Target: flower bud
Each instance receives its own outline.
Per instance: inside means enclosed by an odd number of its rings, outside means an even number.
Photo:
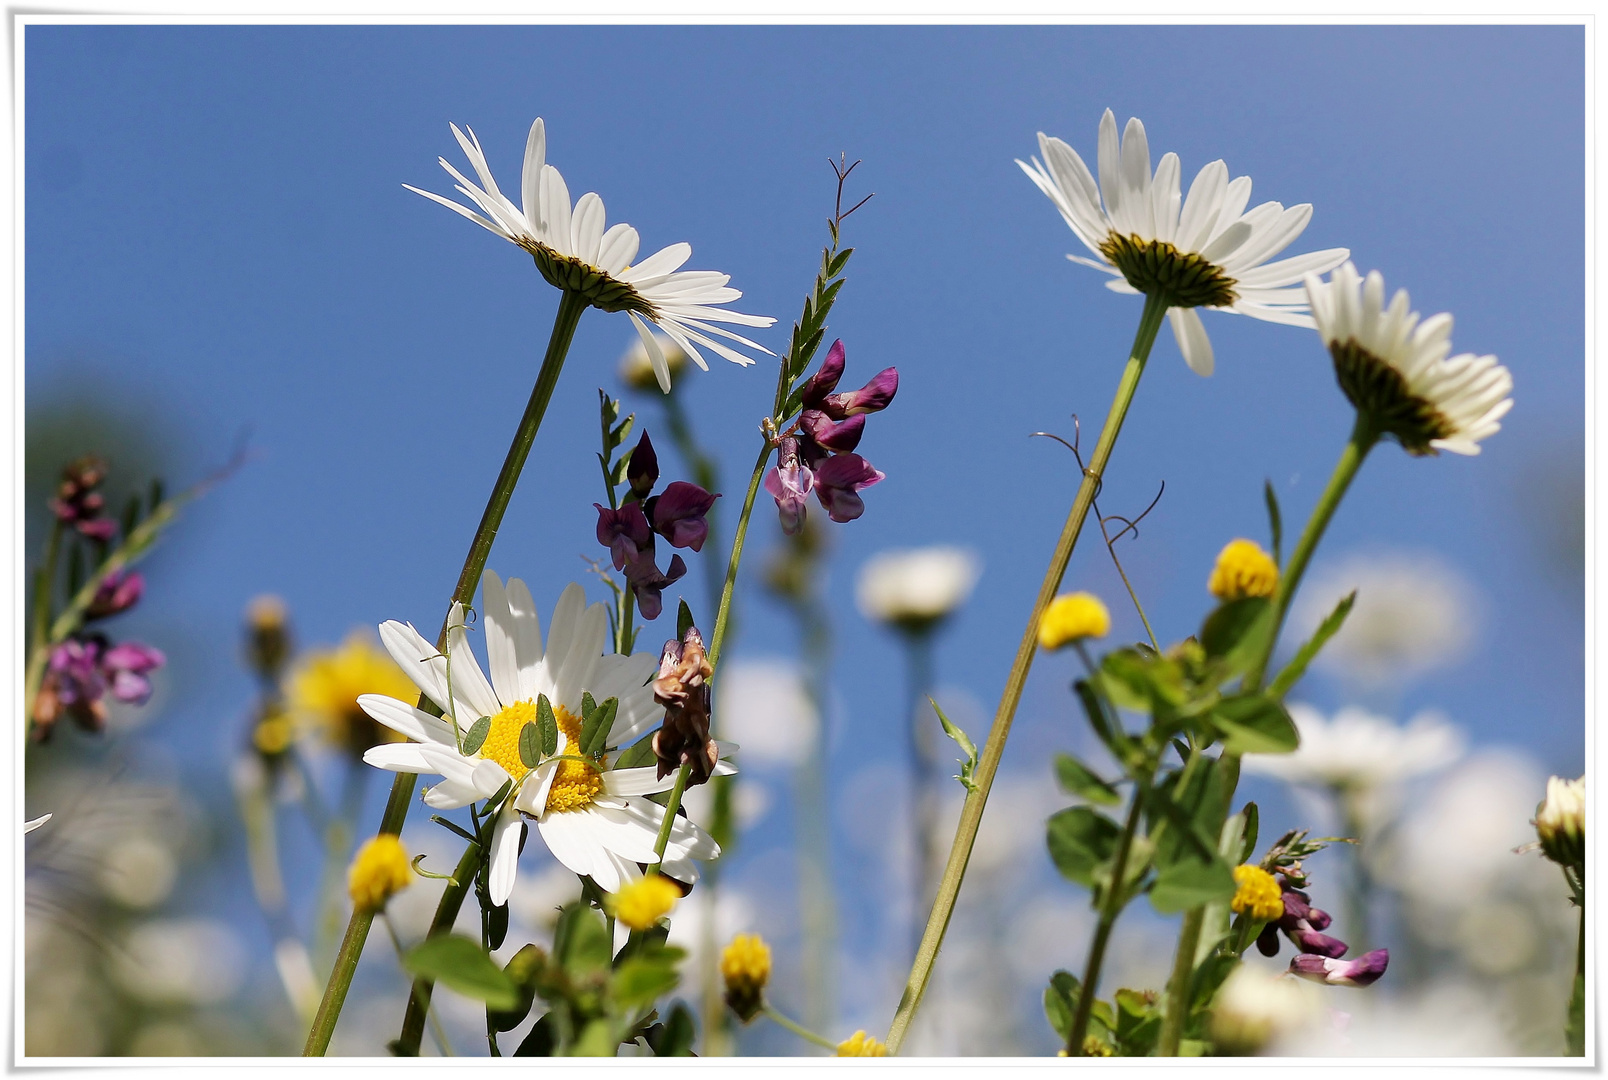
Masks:
[[[646,344],[638,337],[620,358],[619,375],[623,383],[639,392],[658,391],[662,392]],[[684,350],[668,336],[655,334],[654,338],[666,363],[669,376],[674,380],[678,379],[687,366],[688,358]]]
[[[720,968],[726,986],[725,1001],[744,1023],[751,1021],[763,1008],[763,992],[771,973],[771,954],[768,946],[758,934],[738,934],[722,952]]]
[[[1549,859],[1565,867],[1583,867],[1585,859],[1585,777],[1571,782],[1555,776],[1548,779],[1546,798],[1538,807],[1534,822],[1543,852]]]
[[[1223,601],[1229,601],[1252,597],[1271,597],[1277,588],[1279,573],[1276,563],[1261,547],[1251,540],[1241,538],[1232,541],[1224,547],[1218,556],[1208,582],[1208,588],[1212,595]]]
[[[276,680],[290,656],[291,648],[286,605],[279,596],[263,594],[252,599],[246,609],[246,655],[251,668],[262,678]]]
[[[670,912],[682,895],[681,890],[669,879],[661,874],[654,874],[625,885],[608,899],[609,909],[617,920],[634,931],[644,931],[653,927]]]

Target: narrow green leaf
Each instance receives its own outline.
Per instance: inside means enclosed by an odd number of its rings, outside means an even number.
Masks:
[[[1194,971],[1190,984],[1190,999],[1192,1008],[1206,1007],[1217,990],[1241,960],[1231,952],[1212,954]]]
[[[1171,914],[1231,896],[1236,891],[1230,867],[1221,858],[1215,858],[1210,864],[1194,859],[1184,859],[1160,869],[1157,879],[1150,892],[1151,905],[1161,914]]]
[[[827,266],[826,277],[833,278],[841,274],[855,248],[845,248],[837,254]]]
[[[1239,754],[1252,753],[1288,753],[1298,748],[1300,742],[1299,733],[1289,715],[1281,704],[1264,693],[1239,694],[1223,700],[1210,712],[1210,720],[1224,735],[1224,752]]]
[[[679,603],[677,615],[676,632],[677,640],[684,640],[688,630],[695,625],[694,618],[690,608],[684,597]]]
[[[494,950],[501,948],[507,934],[509,923],[509,910],[507,904],[486,909],[487,918],[486,927],[486,944],[489,949]],[[523,829],[523,823],[519,826]]]
[[[1078,979],[1068,971],[1058,969],[1051,977],[1043,995],[1044,1010],[1052,1028],[1064,1043],[1069,1034],[1079,985]]]
[[[1093,887],[1095,870],[1112,858],[1120,832],[1116,823],[1087,807],[1073,807],[1052,815],[1047,821],[1047,845],[1053,861],[1064,877],[1086,887]]]
[[[615,718],[619,702],[617,698],[608,698],[600,705],[596,706],[582,727],[580,741],[581,752],[590,755],[600,754],[606,747],[609,733]]]
[[[558,1037],[553,1015],[550,1011],[540,1017],[516,1050],[513,1056],[535,1056],[550,1057],[554,1055],[558,1045]]]
[[[933,698],[929,697],[929,702],[934,710],[946,735],[954,741],[965,756],[965,760],[961,764],[961,773],[956,777],[968,791],[975,790],[976,784],[974,776],[978,760],[978,752],[974,743],[960,727],[949,720]]]
[[[1311,639],[1301,646],[1296,655],[1276,677],[1268,688],[1269,695],[1280,700],[1295,685],[1304,674],[1306,669],[1322,648],[1342,627],[1354,605],[1356,594],[1355,590],[1339,601],[1335,609],[1323,620]]]
[[[487,716],[481,716],[474,723],[464,737],[462,750],[465,755],[472,755],[478,753],[489,734],[491,726],[491,718]]]
[[[411,975],[434,980],[464,995],[483,1002],[492,1009],[512,1009],[519,1002],[519,992],[513,981],[479,944],[467,937],[454,934],[430,938],[402,956],[402,965]]]
[[[1095,774],[1070,754],[1060,753],[1055,757],[1055,769],[1059,784],[1066,793],[1084,798],[1090,802],[1105,805],[1115,805],[1121,802],[1121,797],[1114,787]]]
[[[1270,480],[1265,480],[1264,489],[1264,495],[1269,518],[1272,552],[1274,563],[1282,568],[1281,550],[1282,534],[1282,523],[1280,509],[1274,488]]]
[[[541,736],[539,726],[533,722],[527,722],[521,729],[518,745],[521,762],[528,768],[533,768],[541,761]]]
[[[1250,800],[1240,812],[1243,819],[1243,843],[1238,862],[1242,864],[1250,862],[1254,853],[1259,831],[1259,810],[1257,804]]]
[[[558,730],[556,719],[550,703],[545,694],[539,694],[537,701],[537,724],[541,739],[541,749],[544,756],[555,754],[557,748]]]
[[[138,524],[140,511],[140,495],[136,493],[130,497],[120,520],[121,531],[120,535],[127,538]]]
[[[693,1056],[692,1048],[696,1040],[696,1026],[690,1010],[683,1004],[679,1002],[674,1005],[665,1021],[650,1028],[647,1038],[650,1047],[656,1056],[663,1057]]]
[[[596,703],[592,696],[589,692],[583,691],[581,707],[582,717],[583,721],[588,720],[596,708]]]
[[[160,478],[153,478],[150,485],[148,499],[148,506],[154,509],[162,504],[165,499],[165,490],[163,482]]]

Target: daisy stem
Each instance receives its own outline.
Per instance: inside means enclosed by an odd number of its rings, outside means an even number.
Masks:
[[[1080,988],[1077,1006],[1070,1026],[1066,1048],[1067,1056],[1083,1056],[1083,1046],[1100,976],[1105,951],[1113,928],[1125,901],[1124,883],[1129,855],[1144,804],[1143,792],[1136,790],[1114,859],[1109,882],[1105,888],[1102,905]]]
[[[466,848],[450,880],[446,884],[426,938],[448,933],[455,923],[480,861],[483,848],[479,843],[469,843]],[[418,978],[413,982],[401,1032],[395,1045],[397,1056],[418,1056],[426,1019],[430,1011],[433,983],[430,979]]]
[[[767,438],[763,444],[754,466],[734,535],[715,625],[707,651],[707,658],[712,668],[717,667],[719,656],[730,620],[732,597],[746,537],[746,533],[758,491],[774,447]]]
[[[1242,681],[1244,691],[1260,688],[1287,611],[1309,562],[1348,487],[1380,435],[1367,414],[1359,411],[1349,440],[1282,573],[1273,599],[1274,621],[1263,648]],[[1195,964],[1205,907],[1187,910],[1181,928],[1163,1024],[1157,1051],[1159,1056],[1176,1056],[1184,1025],[1189,978]],[[1224,753],[1221,759],[1225,792],[1218,824],[1227,818],[1239,777],[1240,755]]]
[[[1166,296],[1147,295],[1135,340],[1105,422],[1029,616],[1001,701],[981,754],[975,776],[976,786],[968,793],[930,916],[887,1040],[889,1056],[897,1054],[925,992],[957,898],[989,794],[1036,650],[1039,621],[1058,589],[1149,356],[1168,307]]]
[[[773,1021],[801,1038],[836,1053],[838,1045],[797,1023],[774,1008],[767,1002],[762,1007],[763,1014]]]
[[[555,388],[577,326],[589,303],[578,293],[562,292],[549,344],[530,397],[470,547],[437,641],[438,651],[446,648],[447,625],[454,603],[468,604],[472,599],[502,519]],[[322,1056],[329,1043],[367,937],[373,915],[354,910],[337,957],[336,963],[304,1050],[304,1056]],[[378,832],[399,834],[412,800],[417,774],[397,772]],[[439,717],[440,711],[422,693],[418,707]],[[450,884],[441,901],[445,905],[452,890]],[[420,1036],[416,1032],[412,1045],[416,1054]],[[461,880],[472,874],[471,870],[455,875]],[[422,1013],[417,1027],[422,1033]]]

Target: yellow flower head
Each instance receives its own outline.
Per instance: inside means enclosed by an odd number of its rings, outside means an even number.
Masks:
[[[768,946],[758,934],[738,934],[721,954],[720,968],[726,987],[726,1002],[745,1023],[757,1015],[763,1005],[762,992],[771,974],[771,954]]]
[[[1231,908],[1235,913],[1248,914],[1251,919],[1266,922],[1282,917],[1284,910],[1281,888],[1273,875],[1254,865],[1244,864],[1234,868],[1233,875],[1237,888],[1231,902]]]
[[[354,858],[348,874],[349,892],[356,909],[377,911],[384,907],[389,898],[412,882],[412,872],[408,854],[397,836],[387,833],[382,833],[365,842]]]
[[[294,728],[290,717],[283,712],[277,710],[268,713],[258,721],[252,733],[252,740],[257,750],[267,757],[274,757],[286,751],[294,740]]]
[[[1104,637],[1110,630],[1110,618],[1108,610],[1099,598],[1086,591],[1056,597],[1047,608],[1040,622],[1038,637],[1041,648],[1054,650],[1081,639]]]
[[[837,1050],[837,1056],[887,1056],[887,1049],[886,1045],[867,1035],[864,1030],[857,1030],[851,1037],[838,1045]]]
[[[650,929],[669,913],[681,895],[680,890],[667,878],[659,873],[623,886],[610,900],[610,907],[615,917],[632,930],[643,931]]]
[[[298,718],[321,727],[330,741],[359,755],[378,742],[403,740],[403,736],[373,721],[357,706],[356,699],[365,694],[379,694],[403,700],[416,698],[419,690],[383,650],[374,645],[363,631],[350,634],[338,649],[314,650],[305,655],[288,679],[287,694],[290,708]]]
[[[1208,590],[1220,600],[1227,601],[1251,597],[1271,597],[1276,589],[1279,577],[1278,568],[1271,556],[1253,541],[1239,537],[1224,547],[1218,556],[1208,582]]]

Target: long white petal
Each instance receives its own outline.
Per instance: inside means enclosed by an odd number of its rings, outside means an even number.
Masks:
[[[493,904],[499,906],[506,904],[512,892],[516,880],[519,839],[524,826],[519,813],[509,801],[498,816],[492,840],[488,871],[488,890]]]
[[[486,641],[492,687],[499,702],[511,704],[523,698],[516,640],[516,628],[505,588],[496,574],[488,569],[482,574],[482,589],[483,625]]]
[[[1188,366],[1200,376],[1210,376],[1214,369],[1214,357],[1212,347],[1198,314],[1193,308],[1175,308],[1168,309],[1168,315],[1179,348]]]
[[[355,699],[358,706],[374,720],[418,742],[431,742],[455,747],[455,739],[450,725],[444,720],[418,709],[410,704],[379,694],[365,694]]]

